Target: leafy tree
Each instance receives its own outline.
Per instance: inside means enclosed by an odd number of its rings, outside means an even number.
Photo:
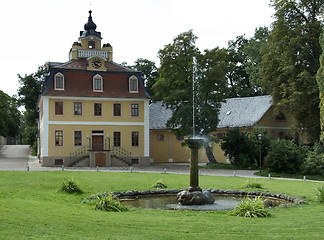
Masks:
[[[11,97],[2,91],[0,89],[0,136],[4,136],[5,137],[10,136],[15,137],[19,134],[20,120],[20,113],[18,109],[17,108],[17,102],[15,98]]]
[[[229,97],[244,97],[260,95],[265,94],[261,86],[259,78],[259,69],[262,56],[260,50],[262,46],[266,43],[269,33],[268,27],[259,27],[261,28],[256,28],[255,32],[254,37],[248,39],[243,35],[237,36],[235,40],[228,41],[229,67],[228,71],[226,75],[228,79],[229,83]]]
[[[322,49],[322,54],[320,58],[320,67],[317,73],[317,74],[316,78],[319,90],[320,106],[320,116],[321,134],[321,138],[320,136],[321,141],[324,141],[324,30],[323,32],[320,41],[320,42]]]
[[[324,0],[272,0],[271,3],[276,11],[272,30],[270,34],[269,39],[262,49],[263,55],[261,65],[261,73],[263,86],[267,86],[272,97],[277,106],[277,111],[281,108],[290,113],[294,120],[296,127],[301,129],[305,129],[311,141],[318,139],[319,133],[319,111],[318,107],[319,101],[319,95],[315,77],[319,66],[319,57],[321,53],[321,49],[318,41],[323,27],[321,20],[324,4]]]
[[[38,119],[38,110],[36,106],[39,94],[41,94],[42,85],[43,81],[42,80],[42,76],[44,72],[44,67],[39,67],[36,73],[30,74],[23,77],[18,74],[20,86],[18,90],[19,99],[18,100],[19,104],[25,107],[24,119],[24,123],[25,127],[23,130],[23,140],[28,144],[35,147],[35,143],[37,142],[37,129],[38,129],[36,120]]]
[[[147,91],[153,98],[154,91],[153,93],[152,87],[156,81],[158,77],[158,69],[155,64],[155,62],[146,59],[140,58],[138,59],[137,59],[132,67],[134,69],[141,72],[145,80],[145,86],[147,90]]]
[[[248,39],[243,35],[239,35],[241,36],[237,36],[236,40],[232,40],[228,42],[229,64],[229,70],[227,73],[227,77],[229,81],[229,97],[250,96],[253,91],[252,87],[249,81],[249,77],[246,71],[247,57],[246,52],[245,54],[244,47],[246,43],[247,45]]]
[[[266,86],[262,86],[260,80],[260,67],[262,59],[262,55],[261,50],[262,46],[267,42],[270,32],[268,28],[269,27],[258,27],[260,28],[256,28],[254,36],[248,40],[248,41],[244,46],[244,50],[246,54],[247,58],[247,60],[245,66],[245,70],[249,78],[250,85],[252,86],[253,90],[250,94],[259,95],[263,95],[265,94],[267,89]]]
[[[218,116],[220,105],[225,96],[224,91],[226,87],[225,69],[227,68],[226,64],[226,59],[227,55],[225,50],[216,48],[211,50],[205,50],[203,55],[195,45],[196,37],[191,30],[181,34],[175,38],[172,44],[168,44],[158,52],[161,64],[159,70],[159,76],[157,81],[153,86],[154,96],[153,100],[157,101],[162,99],[167,108],[171,109],[173,113],[171,118],[167,121],[167,126],[174,130],[178,136],[187,136],[193,134],[193,94],[195,97],[195,134],[207,135],[211,132],[216,130],[219,121]],[[216,162],[212,155],[208,144],[204,147],[207,149],[210,162]],[[195,78],[195,91],[193,91],[193,78]]]

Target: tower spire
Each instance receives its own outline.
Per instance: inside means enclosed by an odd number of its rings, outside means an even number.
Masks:
[[[101,32],[98,32],[96,31],[97,25],[93,22],[92,17],[92,10],[89,10],[89,13],[88,20],[84,25],[84,31],[81,31],[80,34],[80,38],[88,37],[89,35],[97,37],[101,39]]]
[[[95,31],[97,26],[96,25],[93,21],[92,18],[91,13],[92,15],[92,11],[90,9],[89,14],[88,21],[84,26],[84,30],[89,31],[92,29]]]

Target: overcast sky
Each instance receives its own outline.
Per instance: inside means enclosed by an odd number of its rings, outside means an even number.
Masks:
[[[227,47],[228,40],[233,40],[238,36],[244,34],[248,37],[252,37],[256,28],[262,26],[270,26],[273,20],[274,9],[269,6],[270,0],[150,0],[18,0],[9,0],[2,3],[2,10],[0,16],[1,29],[0,46],[2,47],[0,61],[0,89],[11,96],[16,94],[19,86],[17,74],[23,75],[34,73],[38,67],[47,61],[60,62],[68,62],[68,54],[73,42],[78,40],[79,34],[88,18],[88,12],[91,6],[93,20],[97,26],[97,31],[101,31],[102,43],[111,43],[114,53],[114,61],[118,63],[126,62],[132,65],[137,58],[145,58],[160,64],[156,53],[181,33],[193,29],[194,34],[198,37],[196,44],[200,50],[209,49],[216,47]]]

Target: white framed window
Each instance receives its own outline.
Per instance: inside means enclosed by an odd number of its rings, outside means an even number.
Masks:
[[[64,105],[63,101],[55,101],[54,106],[55,110],[54,108],[54,112],[55,116],[63,116],[64,112],[63,113]]]
[[[139,132],[137,131],[132,131],[131,134],[131,146],[134,147],[138,147],[139,145]]]
[[[94,103],[93,106],[93,112],[95,117],[101,117],[102,115],[102,103]]]
[[[55,146],[63,146],[63,130],[55,130]]]
[[[74,102],[73,110],[74,114],[74,116],[82,116],[82,102]]]
[[[121,103],[113,103],[113,116],[115,117],[117,117],[115,116],[120,117],[122,112],[121,109]]]
[[[82,146],[82,131],[74,131],[74,146]]]
[[[65,90],[64,74],[63,76],[63,74],[59,72],[60,73],[55,74],[54,77],[54,89],[57,90]]]
[[[138,79],[137,77],[133,75],[133,77],[132,75],[129,79],[129,92],[132,93],[138,93]]]
[[[135,116],[138,117],[139,115],[139,104],[135,103],[131,104],[131,116]]]
[[[118,131],[114,131],[113,134],[113,146],[116,147],[120,147],[121,145],[121,132]]]
[[[93,91],[96,92],[103,92],[103,80],[102,76],[101,76],[98,74],[94,76],[93,79]]]

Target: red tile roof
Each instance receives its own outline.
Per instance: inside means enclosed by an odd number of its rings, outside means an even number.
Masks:
[[[122,66],[112,62],[106,62],[107,72],[87,70],[87,60],[83,59],[80,60],[73,60],[66,63],[50,63],[50,71],[48,76],[46,77],[45,88],[42,95],[59,96],[91,97],[101,97],[124,98],[150,98],[145,89],[139,72],[125,68]],[[58,72],[64,73],[65,90],[54,90],[54,75]],[[103,92],[93,92],[93,77],[98,73],[103,79]],[[138,77],[138,83],[139,93],[129,93],[129,77],[133,75]]]

